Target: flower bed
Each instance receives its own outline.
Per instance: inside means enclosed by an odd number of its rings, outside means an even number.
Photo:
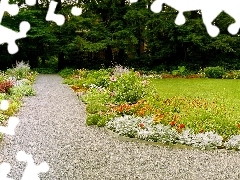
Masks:
[[[240,131],[239,121],[232,118],[231,113],[223,104],[218,103],[218,99],[191,98],[178,96],[166,98],[157,93],[149,78],[138,72],[124,68],[119,67],[108,69],[102,69],[98,71],[82,69],[80,70],[72,70],[66,69],[59,73],[65,78],[64,82],[70,85],[73,90],[78,94],[80,99],[86,103],[87,116],[86,123],[90,125],[105,126],[117,133],[124,136],[141,139],[149,141],[177,144],[185,144],[203,149],[210,148],[215,148],[240,149],[239,135]]]
[[[7,119],[11,116],[15,114],[17,112],[21,105],[21,101],[24,96],[30,96],[35,95],[35,91],[33,90],[32,85],[34,82],[38,73],[31,71],[29,65],[22,62],[20,62],[16,64],[16,67],[9,69],[8,70],[4,72],[0,72],[0,101],[5,100],[9,101],[9,106],[7,110],[3,111],[4,110],[0,110],[0,125],[6,125],[7,123]]]

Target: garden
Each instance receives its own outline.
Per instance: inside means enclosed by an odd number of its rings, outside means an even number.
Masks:
[[[23,97],[27,96],[31,96],[35,95],[35,92],[32,86],[35,80],[38,73],[34,71],[31,70],[29,65],[28,64],[21,61],[16,63],[15,67],[7,69],[6,71],[1,71],[0,74],[0,100],[1,104],[0,117],[0,126],[6,126],[7,123],[10,116],[14,116],[18,111],[21,106],[23,101]],[[0,139],[2,139],[2,134],[0,134]],[[8,108],[4,108],[5,106],[7,107],[8,105]]]
[[[222,148],[240,150],[240,111],[237,110],[240,108],[240,80],[240,71],[226,71],[220,67],[208,67],[196,73],[188,72],[184,66],[177,69],[171,72],[149,72],[139,71],[118,65],[112,68],[96,70],[76,69],[66,68],[59,72],[64,79],[63,83],[68,84],[78,96],[86,105],[87,116],[86,125],[95,125],[106,128],[121,136],[172,145],[185,145],[205,149],[211,149]]]

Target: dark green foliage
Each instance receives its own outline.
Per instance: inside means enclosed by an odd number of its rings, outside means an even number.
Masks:
[[[101,117],[100,115],[96,114],[88,114],[86,121],[86,124],[89,125],[97,125]]]
[[[58,73],[64,78],[66,78],[72,75],[73,75],[74,69],[70,68],[66,68],[62,70]]]
[[[6,13],[3,18],[2,24],[14,30],[18,31],[20,21],[28,21],[31,25],[31,30],[27,33],[28,37],[17,41],[19,48],[19,52],[13,56],[8,54],[6,44],[0,46],[1,53],[0,58],[0,69],[4,69],[11,68],[16,61],[22,61],[29,62],[31,68],[37,68],[36,70],[41,73],[53,73],[66,67],[96,69],[112,66],[112,64],[119,64],[144,70],[167,71],[177,70],[177,66],[185,66],[187,69],[197,71],[201,68],[219,66],[221,66],[228,70],[233,69],[240,69],[240,65],[238,59],[240,50],[239,35],[233,36],[228,33],[227,28],[234,20],[226,14],[222,13],[212,22],[217,25],[221,31],[218,37],[212,38],[208,35],[200,13],[195,11],[185,13],[186,21],[185,25],[179,26],[175,25],[174,21],[177,15],[176,10],[165,5],[163,11],[158,14],[153,13],[150,9],[152,1],[146,0],[138,0],[138,2],[130,5],[128,1],[123,0],[113,1],[107,0],[103,1],[97,0],[95,1],[81,1],[76,4],[61,3],[60,0],[56,12],[63,14],[66,18],[66,23],[62,26],[58,26],[53,22],[46,22],[45,17],[49,3],[48,1],[44,1],[32,7],[21,8],[18,16],[10,16]],[[71,15],[70,10],[75,5],[84,8],[82,15],[77,17]],[[54,58],[56,59],[54,67],[48,66],[48,62]],[[19,5],[25,2],[20,0]]]
[[[225,75],[225,71],[224,68],[218,66],[216,67],[208,67],[204,69],[205,76],[209,78],[221,78]]]

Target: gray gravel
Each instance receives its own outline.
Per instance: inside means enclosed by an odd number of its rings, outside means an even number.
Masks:
[[[124,141],[109,135],[104,129],[85,125],[86,114],[84,105],[67,85],[63,85],[61,77],[57,75],[39,75],[34,87],[38,95],[33,97],[25,98],[23,106],[18,114],[20,122],[16,129],[16,136],[4,136],[3,141],[0,146],[0,157],[2,162],[9,162],[12,166],[12,170],[8,176],[16,180],[20,179],[25,166],[23,162],[18,162],[15,158],[18,151],[23,150],[33,155],[34,160],[38,164],[45,161],[49,164],[50,170],[46,173],[40,174],[41,179],[53,180],[58,179],[63,180],[126,179],[132,180],[135,179],[153,180],[158,179],[225,179],[240,179],[240,152],[223,150],[205,151],[194,149],[179,149],[162,146],[156,146],[139,142]]]

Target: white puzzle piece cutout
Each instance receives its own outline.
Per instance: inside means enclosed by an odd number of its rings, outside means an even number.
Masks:
[[[40,180],[40,178],[38,176],[39,173],[44,173],[48,171],[49,171],[49,167],[47,163],[45,162],[43,162],[39,165],[37,165],[35,164],[31,154],[27,154],[23,151],[19,151],[17,154],[16,158],[18,161],[22,161],[27,162],[26,168],[25,169],[23,173],[22,179],[20,180]]]
[[[15,180],[11,178],[8,178],[7,176],[10,171],[11,167],[9,163],[7,163],[3,162],[0,166],[0,180]]]
[[[9,101],[7,100],[2,100],[0,105],[0,109],[4,111],[6,111],[9,107]]]
[[[71,13],[75,16],[80,16],[82,13],[82,9],[74,6],[73,8],[72,6]]]
[[[24,38],[26,37],[26,33],[30,30],[30,25],[28,22],[24,22],[24,21],[20,23],[20,32],[16,32],[8,28],[1,25],[0,26],[0,44],[8,43],[8,51],[10,54],[14,54],[18,52],[18,46],[17,46],[15,41],[18,39]],[[18,5],[14,4],[10,4],[9,5],[8,0],[2,0],[0,3],[0,23],[1,23],[4,13],[4,12],[8,12],[9,14],[13,16],[18,14],[19,10],[19,9]]]
[[[63,25],[65,21],[65,17],[61,14],[55,14],[55,10],[57,6],[58,3],[54,1],[51,1],[49,7],[46,17],[46,21],[53,21],[59,26]]]
[[[34,6],[36,4],[36,0],[25,0],[26,4],[29,6]]]
[[[8,125],[7,127],[3,126],[0,126],[0,132],[3,133],[10,135],[15,135],[15,129],[19,122],[19,119],[16,117],[12,117],[14,116],[10,117],[8,121]]]
[[[213,0],[156,0],[151,4],[151,9],[154,13],[158,13],[162,11],[162,7],[164,3],[165,4],[177,10],[178,14],[175,20],[175,24],[179,25],[183,25],[186,21],[184,16],[183,13],[185,12],[199,10],[201,11],[203,22],[209,35],[212,37],[216,37],[219,33],[220,32],[219,28],[212,24],[219,14],[224,11],[226,13],[232,17],[235,21],[235,23],[231,24],[228,28],[228,32],[233,35],[235,35],[238,33],[240,26],[240,10],[239,12],[240,5],[240,1],[236,0],[217,0],[219,1]],[[130,0],[131,3],[137,2],[137,0]]]

